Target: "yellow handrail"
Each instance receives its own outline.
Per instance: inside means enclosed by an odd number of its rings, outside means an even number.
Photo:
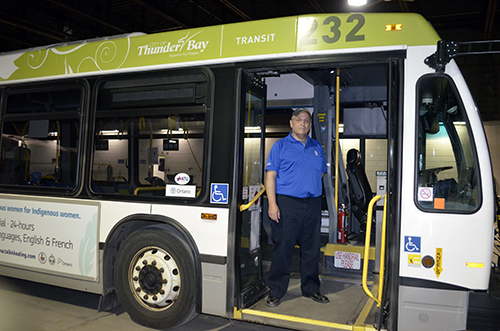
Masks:
[[[386,221],[387,213],[386,209],[387,205],[387,195],[385,195],[384,199],[383,220],[382,224],[381,245],[380,258],[379,285],[379,292],[378,297],[380,301],[380,303],[376,306],[380,307],[382,298],[383,284],[385,269],[385,259],[386,237]]]
[[[335,180],[334,195],[335,211],[337,212],[339,208],[338,201],[338,189],[339,185],[338,181],[339,177],[339,132],[340,96],[340,68],[337,68],[336,83],[336,104],[335,108],[336,113],[335,118],[336,123],[335,126],[336,130],[335,143]]]
[[[247,209],[256,202],[265,191],[266,189],[264,185],[262,184],[261,183],[262,188],[257,195],[255,195],[253,199],[248,203],[243,205],[240,205],[239,210],[240,208],[240,212],[241,212]]]
[[[153,187],[145,186],[147,187],[137,187],[134,191],[134,195],[138,195],[141,191],[158,191],[163,190],[164,192],[166,188],[165,186]]]
[[[385,264],[384,262],[385,258],[385,242],[386,238],[385,234],[386,230],[386,197],[385,195],[384,204],[382,230],[380,262],[379,289],[378,298],[375,298],[367,286],[368,259],[369,253],[371,233],[371,223],[373,211],[373,206],[382,196],[378,195],[373,197],[368,206],[367,219],[364,253],[363,271],[362,278],[362,285],[363,289],[368,296],[377,302],[377,306],[380,307],[381,303],[381,299],[383,287],[384,272]]]

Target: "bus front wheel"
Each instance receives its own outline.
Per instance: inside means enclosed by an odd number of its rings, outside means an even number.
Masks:
[[[146,326],[160,329],[177,327],[191,320],[197,315],[196,308],[197,293],[195,261],[193,253],[186,241],[174,233],[161,229],[156,228],[140,230],[130,235],[125,241],[117,254],[114,275],[117,294],[126,311],[136,323]]]

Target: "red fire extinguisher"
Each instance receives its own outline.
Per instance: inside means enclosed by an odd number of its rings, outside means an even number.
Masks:
[[[347,243],[348,230],[347,213],[346,209],[344,204],[342,204],[339,209],[338,212],[338,242],[341,243]]]

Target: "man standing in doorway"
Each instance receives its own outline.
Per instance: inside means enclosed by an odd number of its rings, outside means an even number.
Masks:
[[[306,109],[296,109],[293,113],[290,121],[291,133],[286,137],[277,141],[272,148],[267,161],[265,182],[269,205],[268,213],[271,220],[272,236],[274,247],[271,266],[267,282],[270,289],[269,296],[266,302],[269,307],[279,306],[281,298],[286,294],[290,277],[293,250],[296,243],[300,245],[300,259],[301,287],[302,295],[321,303],[328,303],[329,299],[320,293],[319,266],[320,244],[322,177],[327,170],[322,144],[308,136],[310,130],[312,117],[310,112]]]

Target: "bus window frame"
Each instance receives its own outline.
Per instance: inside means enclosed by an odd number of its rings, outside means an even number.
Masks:
[[[212,126],[213,118],[213,109],[215,82],[212,71],[208,68],[163,70],[162,71],[133,73],[99,77],[93,86],[93,98],[94,106],[90,113],[88,141],[89,147],[90,160],[86,166],[89,176],[87,190],[91,196],[113,200],[145,201],[149,202],[174,204],[195,205],[202,203],[207,199],[209,191],[210,162]],[[202,173],[202,178],[200,182],[200,193],[194,198],[163,196],[124,195],[98,192],[92,189],[92,175],[93,171],[97,124],[99,118],[107,118],[118,115],[124,118],[137,116],[137,108],[141,108],[141,116],[165,114],[193,113],[204,114],[203,144]],[[119,85],[129,82],[133,85],[127,85],[126,89],[133,87],[135,83],[143,83],[148,80],[168,76],[163,84],[153,83],[149,85],[141,84],[141,91],[147,90],[146,85],[152,88],[166,85],[174,87],[179,86],[184,87],[190,83],[185,81],[177,82],[173,81],[171,77],[193,77],[197,75],[203,75],[206,79],[201,83],[206,85],[205,103],[195,102],[189,105],[181,104],[166,104],[160,107],[146,103],[143,107],[134,104],[133,108],[127,107],[108,107],[104,110],[99,108],[99,98],[103,85],[110,82],[118,85],[109,89],[118,91],[122,93],[125,88]]]
[[[415,133],[414,137],[415,141],[414,156],[415,157],[414,164],[414,181],[413,198],[415,206],[421,211],[426,213],[449,214],[457,214],[468,215],[473,214],[480,210],[483,203],[483,193],[481,177],[475,139],[472,131],[468,114],[458,89],[452,77],[449,75],[442,73],[431,73],[420,76],[415,85],[415,106],[414,110],[415,114]],[[473,155],[474,172],[476,177],[477,197],[478,201],[473,209],[447,209],[425,208],[418,202],[419,166],[419,154],[418,150],[419,144],[419,124],[420,94],[419,89],[422,83],[422,81],[429,77],[446,79],[448,82],[451,90],[454,94],[456,98],[457,104],[462,111]],[[452,155],[456,158],[456,152]],[[463,154],[463,148],[460,148]],[[453,150],[455,150],[455,146],[453,146]]]
[[[88,114],[88,101],[90,97],[90,83],[85,79],[71,79],[49,81],[41,83],[31,83],[15,85],[0,90],[1,105],[0,114],[0,130],[3,137],[3,126],[6,120],[11,121],[22,118],[26,120],[27,115],[31,115],[29,120],[50,119],[48,120],[67,119],[78,119],[78,129],[81,133],[88,127],[85,114]],[[61,111],[53,113],[53,116],[48,116],[47,112],[43,113],[21,113],[14,115],[10,114],[6,114],[8,101],[10,95],[34,92],[73,90],[80,90],[81,98],[77,109],[70,111]],[[47,193],[56,196],[76,196],[82,191],[83,183],[82,178],[83,164],[85,156],[86,140],[85,136],[80,134],[78,138],[77,145],[75,168],[76,173],[74,185],[69,188],[49,186],[24,185],[10,184],[0,184],[1,192],[10,193],[32,194]]]

